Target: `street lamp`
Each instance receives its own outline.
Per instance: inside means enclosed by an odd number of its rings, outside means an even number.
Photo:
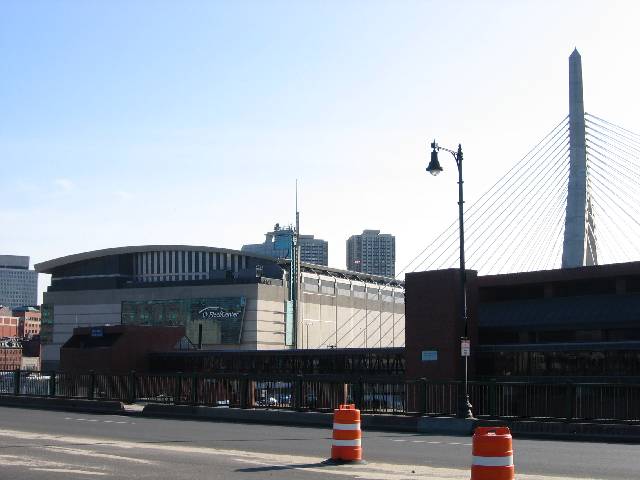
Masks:
[[[438,160],[438,151],[442,150],[452,154],[457,164],[458,171],[459,201],[458,199],[459,211],[460,267],[460,310],[464,327],[464,335],[461,340],[461,352],[464,357],[464,394],[460,396],[458,408],[458,416],[461,418],[473,418],[472,407],[469,400],[468,383],[468,354],[469,336],[468,327],[467,304],[466,276],[464,247],[463,190],[462,164],[463,156],[461,145],[459,143],[457,151],[452,150],[439,146],[434,140],[431,144],[431,159],[426,171],[435,176],[444,171]],[[468,348],[462,348],[463,345]]]

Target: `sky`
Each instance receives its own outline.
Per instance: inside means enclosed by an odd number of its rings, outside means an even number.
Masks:
[[[202,245],[238,249],[245,243],[259,243],[274,224],[295,222],[295,184],[298,180],[301,232],[329,241],[329,266],[345,268],[345,239],[368,228],[396,235],[398,272],[458,215],[455,163],[441,159],[446,172],[434,179],[425,172],[431,140],[454,149],[461,142],[465,160],[465,198],[472,203],[568,114],[568,57],[576,46],[582,56],[586,111],[640,133],[639,1],[385,1],[365,0],[282,1],[4,0],[0,5],[0,173],[2,182],[0,254],[30,255],[32,264],[79,252],[125,245],[168,244]],[[47,276],[40,276],[40,292],[49,284]]]

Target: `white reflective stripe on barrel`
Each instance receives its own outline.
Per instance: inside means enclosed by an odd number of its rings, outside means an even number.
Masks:
[[[497,466],[495,467],[504,466],[513,466],[513,456],[511,455],[509,456],[490,457],[478,456],[473,456],[473,465],[476,466]]]
[[[350,424],[346,424],[334,423],[333,425],[333,429],[336,430],[359,430],[360,428],[360,424],[361,423],[358,422]]]
[[[339,440],[333,439],[333,441],[332,445],[335,446],[352,446],[357,447],[361,446],[361,439],[345,440]]]

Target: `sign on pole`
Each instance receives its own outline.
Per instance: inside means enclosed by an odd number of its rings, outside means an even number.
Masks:
[[[423,362],[432,361],[437,361],[438,359],[438,354],[437,350],[431,350],[427,351],[422,351],[421,354],[421,359]]]
[[[461,356],[464,357],[469,357],[470,355],[470,340],[466,338],[462,338],[461,341]]]

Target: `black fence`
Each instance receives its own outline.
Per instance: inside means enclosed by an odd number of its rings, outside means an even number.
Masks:
[[[0,395],[20,395],[99,400],[115,400],[127,403],[141,402],[218,407],[255,408],[331,411],[342,403],[354,403],[364,413],[441,416],[455,416],[464,386],[461,382],[407,381],[394,377],[377,377],[359,378],[323,375],[285,376],[179,374],[142,374],[112,375],[92,373],[76,374],[49,372],[0,371]],[[610,421],[640,424],[640,383],[576,383],[473,381],[468,384],[474,415],[479,418],[522,419],[580,421]]]

